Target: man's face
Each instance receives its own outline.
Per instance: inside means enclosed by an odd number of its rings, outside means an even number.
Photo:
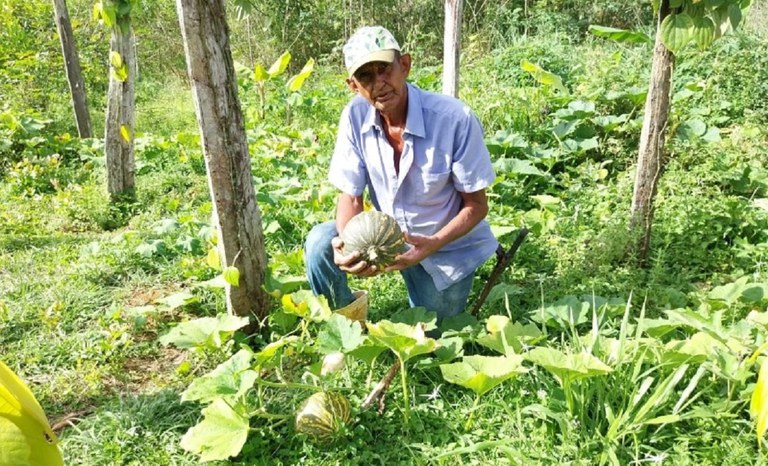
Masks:
[[[406,80],[410,71],[411,61],[410,55],[404,54],[393,62],[373,62],[367,63],[358,69],[351,78],[346,81],[352,91],[358,93],[367,100],[377,109],[386,113],[395,109],[405,97]]]

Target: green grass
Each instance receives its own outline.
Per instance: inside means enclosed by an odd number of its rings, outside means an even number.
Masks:
[[[224,312],[223,293],[194,286],[219,274],[207,264],[211,207],[189,93],[182,81],[168,78],[140,89],[137,202],[121,208],[108,207],[101,162],[71,159],[54,173],[63,180],[77,180],[51,190],[45,180],[24,179],[39,192],[21,191],[11,182],[0,184],[0,358],[27,381],[53,422],[75,412],[76,418],[60,432],[67,465],[195,465],[200,461],[178,445],[186,430],[200,421],[200,404],[179,401],[188,384],[227,358],[232,346],[222,353],[202,353],[162,346],[157,339],[178,322]],[[755,283],[768,283],[768,213],[753,201],[767,197],[768,134],[743,111],[752,95],[737,94],[730,111],[719,111],[723,143],[670,141],[671,160],[659,189],[649,268],[642,269],[625,257],[626,231],[638,137],[637,111],[627,99],[607,100],[607,91],[645,85],[649,49],[627,49],[591,40],[576,44],[533,38],[476,59],[462,78],[462,95],[484,121],[488,136],[499,130],[514,130],[541,149],[554,149],[559,157],[541,178],[505,173],[491,191],[491,223],[497,226],[528,226],[532,231],[502,282],[519,288],[505,299],[490,299],[480,317],[504,313],[528,324],[540,310],[570,295],[626,299],[632,294],[632,323],[645,303],[647,317],[662,317],[665,310],[683,308],[702,313],[714,310],[709,291],[747,275]],[[471,392],[443,381],[439,369],[413,366],[408,373],[413,400],[410,421],[404,422],[398,383],[390,389],[384,414],[354,412],[354,422],[340,440],[320,445],[294,433],[290,422],[275,425],[255,420],[241,455],[220,465],[463,465],[594,464],[605,449],[603,405],[620,404],[634,383],[631,372],[617,369],[613,379],[592,379],[580,388],[595,397],[584,402],[592,410],[579,419],[565,411],[563,389],[541,366],[488,392],[474,412],[474,428],[463,430],[474,399]],[[332,218],[334,193],[324,180],[339,110],[350,95],[334,73],[319,66],[288,127],[282,93],[273,89],[267,120],[247,120],[253,170],[271,265],[282,275],[303,275],[301,251],[304,236],[314,223]],[[746,403],[754,379],[749,377],[717,415],[644,429],[616,447],[621,464],[766,465],[765,453],[758,451]],[[555,112],[576,100],[595,100],[599,115],[633,114],[624,131],[608,134],[598,150],[573,154],[562,151],[550,135]],[[408,306],[405,289],[397,275],[353,281],[353,287],[371,291],[371,320],[383,319]],[[572,95],[558,96],[541,89],[518,67],[524,58],[562,75]],[[590,323],[574,329],[550,324],[544,345],[575,352],[589,335]],[[687,56],[675,83],[701,79],[696,70],[707,68],[733,45],[727,44],[702,56]],[[702,386],[701,405],[717,408],[734,386],[714,377]],[[365,366],[352,364],[348,394],[356,407],[367,393]],[[727,324],[767,307],[765,299],[723,307]],[[727,99],[712,89],[678,108],[678,121],[706,101]],[[160,305],[158,300],[187,289],[198,297],[195,303],[178,307]],[[290,413],[297,399],[269,392],[275,408]],[[255,95],[242,92],[246,115],[257,115]],[[620,319],[606,319],[602,336],[617,336]],[[490,262],[479,271],[474,297],[490,273]],[[379,379],[393,360],[383,356],[372,377]],[[556,196],[559,202],[542,208],[534,196]],[[431,69],[412,76],[429,87]],[[475,344],[467,344],[467,354],[488,351]],[[739,85],[721,76],[721,90]],[[665,338],[688,336],[681,329]],[[738,73],[728,79],[747,79],[749,75]],[[751,42],[768,51],[765,40]]]

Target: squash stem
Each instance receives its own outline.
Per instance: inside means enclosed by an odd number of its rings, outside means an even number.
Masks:
[[[408,394],[407,383],[407,377],[405,365],[403,359],[399,359],[400,363],[401,380],[403,396],[404,408],[404,416],[406,421],[408,421],[410,417],[410,402]]]
[[[322,387],[311,385],[299,383],[289,382],[273,382],[269,381],[259,378],[254,382],[262,386],[276,388],[298,389],[302,389],[311,390],[316,392],[323,391]]]
[[[269,419],[286,419],[294,416],[290,414],[279,414],[271,413],[267,412],[262,409],[259,409],[250,413],[250,418],[254,416]]]
[[[476,395],[474,402],[471,409],[467,420],[464,426],[464,431],[468,431],[472,425],[473,418],[474,414],[477,409],[480,400],[480,396]]]

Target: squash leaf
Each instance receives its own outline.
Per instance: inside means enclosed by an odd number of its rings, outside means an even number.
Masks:
[[[234,409],[225,401],[219,398],[201,411],[205,419],[189,429],[181,439],[181,446],[186,450],[200,455],[200,460],[204,462],[218,460],[225,460],[240,453],[249,433],[249,418]]]
[[[489,317],[486,324],[487,334],[480,336],[477,340],[478,343],[500,353],[508,356],[523,351],[524,346],[531,345],[543,337],[542,332],[535,325],[531,324],[523,325],[518,322],[512,323],[507,316],[498,315],[494,315]]]
[[[185,322],[179,324],[166,334],[160,337],[159,341],[164,345],[174,344],[177,348],[220,348],[225,340],[229,336],[237,330],[247,325],[250,320],[246,317],[241,317],[225,314],[221,314],[216,317],[208,317],[196,319]]]
[[[251,369],[251,361],[253,354],[251,350],[242,349],[229,359],[219,365],[212,371],[201,377],[194,379],[187,389],[182,394],[181,401],[200,401],[206,403],[210,402],[218,398],[222,398],[232,403],[245,394],[253,385],[258,376],[257,372]]]
[[[526,359],[536,364],[545,368],[562,381],[572,381],[606,374],[612,372],[612,368],[608,366],[593,355],[586,353],[566,354],[556,349],[543,347],[536,347],[526,354]]]
[[[461,362],[440,365],[442,374],[446,381],[453,383],[472,390],[478,397],[483,395],[502,382],[519,374],[527,372],[529,370],[521,365],[524,358],[520,355],[502,356],[488,356],[475,355],[471,356],[465,356]]]
[[[439,346],[435,339],[426,337],[424,331],[424,323],[419,323],[414,326],[402,323],[394,323],[390,321],[384,320],[374,324],[367,322],[366,324],[369,333],[369,337],[373,343],[379,344],[385,346],[394,352],[403,363],[416,356],[429,353],[433,351]]]
[[[318,333],[317,342],[318,351],[323,354],[329,354],[335,352],[347,353],[353,350],[362,344],[364,338],[360,324],[345,317],[338,314],[333,314],[326,323],[324,328]]]

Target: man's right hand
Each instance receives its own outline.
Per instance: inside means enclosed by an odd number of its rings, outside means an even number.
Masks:
[[[343,271],[361,277],[371,277],[377,275],[382,272],[374,265],[369,265],[366,261],[360,260],[360,252],[355,252],[345,255],[343,252],[343,242],[340,237],[334,237],[331,242],[334,252],[334,263]]]

